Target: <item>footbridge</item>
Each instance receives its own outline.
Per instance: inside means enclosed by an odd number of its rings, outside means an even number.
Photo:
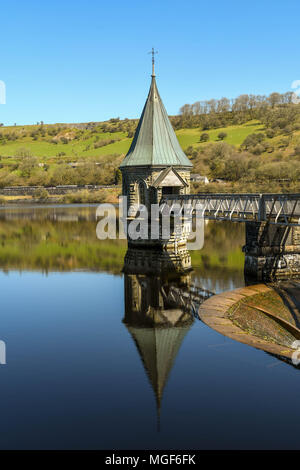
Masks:
[[[195,195],[165,195],[161,201],[161,210],[168,206],[168,210],[178,214],[186,214],[211,220],[245,223],[246,229],[246,242],[243,248],[245,255],[245,276],[258,281],[264,281],[300,277],[300,194],[206,194],[202,193]]]
[[[161,203],[162,208],[167,204],[171,210],[183,210],[184,208],[191,209],[195,214],[197,210],[198,215],[210,220],[228,220],[236,222],[266,222],[273,224],[287,226],[300,226],[300,193],[296,194],[231,194],[223,193],[217,194],[201,193],[194,195],[167,195],[162,198]]]

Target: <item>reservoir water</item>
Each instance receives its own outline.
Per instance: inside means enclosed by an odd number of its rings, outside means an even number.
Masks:
[[[95,206],[73,206],[1,208],[0,213],[0,278],[1,298],[0,339],[6,345],[6,364],[0,364],[0,449],[170,449],[299,448],[300,410],[299,404],[300,370],[264,352],[225,337],[186,313],[181,316],[177,308],[169,310],[174,326],[155,331],[146,325],[137,325],[131,313],[138,298],[134,288],[149,289],[149,284],[122,273],[126,242],[122,240],[99,241],[96,236]],[[203,250],[191,253],[193,269],[189,279],[195,284],[217,293],[244,286],[243,263],[244,226],[237,224],[209,222],[205,229],[205,242]],[[144,299],[156,299],[157,279]],[[149,310],[146,301],[145,312]]]

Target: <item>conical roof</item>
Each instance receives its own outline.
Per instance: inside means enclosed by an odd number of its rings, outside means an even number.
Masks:
[[[135,166],[177,166],[192,167],[193,165],[184,153],[180,146],[158,91],[154,74],[153,74],[149,93],[133,140],[130,148],[128,152],[120,166],[120,168]]]
[[[158,409],[160,408],[163,391],[183,340],[192,325],[188,324],[184,326],[161,328],[140,328],[126,325],[135,342],[151,384],[155,394]]]

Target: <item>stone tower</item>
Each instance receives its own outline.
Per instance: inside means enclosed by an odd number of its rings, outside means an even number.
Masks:
[[[134,208],[141,204],[146,206],[149,211],[151,204],[158,204],[164,194],[188,194],[190,190],[190,173],[192,164],[181,148],[171,124],[157,88],[153,61],[152,78],[149,93],[131,146],[120,167],[122,174],[122,194],[127,197],[127,206],[131,208],[131,216],[135,215]]]

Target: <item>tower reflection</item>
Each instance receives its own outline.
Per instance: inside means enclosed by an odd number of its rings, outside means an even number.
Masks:
[[[184,339],[194,321],[189,309],[182,304],[180,306],[174,291],[188,291],[191,280],[189,272],[191,268],[190,257],[186,250],[181,254],[173,253],[173,266],[171,262],[172,253],[165,253],[166,258],[162,260],[162,254],[153,250],[129,249],[126,254],[124,263],[125,315],[123,320],[136,346],[154,392],[159,416],[164,389],[179,350]],[[168,265],[168,273],[162,268]]]

